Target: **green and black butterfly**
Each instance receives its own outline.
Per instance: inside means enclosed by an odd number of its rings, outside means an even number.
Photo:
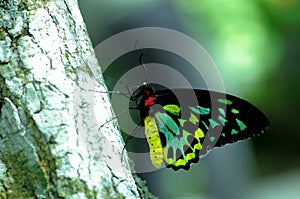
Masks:
[[[154,167],[160,168],[163,164],[176,170],[180,169],[184,169],[188,170],[191,164],[196,162],[210,150],[214,147],[219,147],[224,145],[260,135],[265,132],[269,125],[269,120],[259,109],[247,101],[231,95],[213,91],[193,89],[173,89],[155,90],[150,83],[145,83],[135,90],[129,99],[137,104],[135,108],[139,111],[141,120],[140,124],[145,127],[145,132],[150,150],[150,158]]]

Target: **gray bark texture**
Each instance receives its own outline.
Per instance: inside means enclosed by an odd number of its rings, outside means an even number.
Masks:
[[[101,70],[96,59],[82,18],[76,0],[0,0],[0,111],[0,198],[18,199],[31,198],[115,198],[146,198],[150,197],[141,184],[133,177],[126,153],[121,161],[121,154],[123,146],[123,141],[114,121],[99,129],[99,124],[103,124],[113,116],[110,103],[107,95],[89,91],[92,90],[106,91],[101,74]]]

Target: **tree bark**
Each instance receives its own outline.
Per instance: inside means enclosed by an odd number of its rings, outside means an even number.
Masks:
[[[147,194],[133,178],[126,153],[122,161],[120,156],[123,146],[123,141],[117,128],[113,122],[107,124],[99,130],[97,125],[102,124],[113,116],[108,96],[104,94],[95,94],[89,90],[106,90],[101,74],[100,67],[94,55],[91,43],[87,35],[87,31],[75,0],[34,0],[28,1],[6,0],[0,2],[0,85],[1,91],[0,106],[1,110],[0,121],[0,198],[146,198]]]

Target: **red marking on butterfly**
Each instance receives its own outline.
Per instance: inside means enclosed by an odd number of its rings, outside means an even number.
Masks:
[[[155,101],[155,97],[151,96],[150,96],[144,101],[144,105],[147,106],[151,106],[155,104],[154,99]]]

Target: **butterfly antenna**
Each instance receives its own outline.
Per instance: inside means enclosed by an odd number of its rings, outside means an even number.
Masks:
[[[139,58],[139,63],[143,66],[146,76],[146,82],[148,82],[148,72],[147,68],[143,62],[143,58],[144,54],[141,54]]]
[[[121,160],[123,161],[123,157],[124,151],[126,147],[130,141],[136,134],[139,130],[141,128],[142,120],[141,120],[129,136],[126,138],[124,147],[123,147],[121,156]]]
[[[141,66],[142,65],[144,69],[146,76],[146,82],[148,82],[148,71],[144,63],[143,62],[143,58],[144,54],[142,53],[139,58],[139,62]],[[137,50],[137,45],[139,41],[137,40],[135,43],[135,50]]]

